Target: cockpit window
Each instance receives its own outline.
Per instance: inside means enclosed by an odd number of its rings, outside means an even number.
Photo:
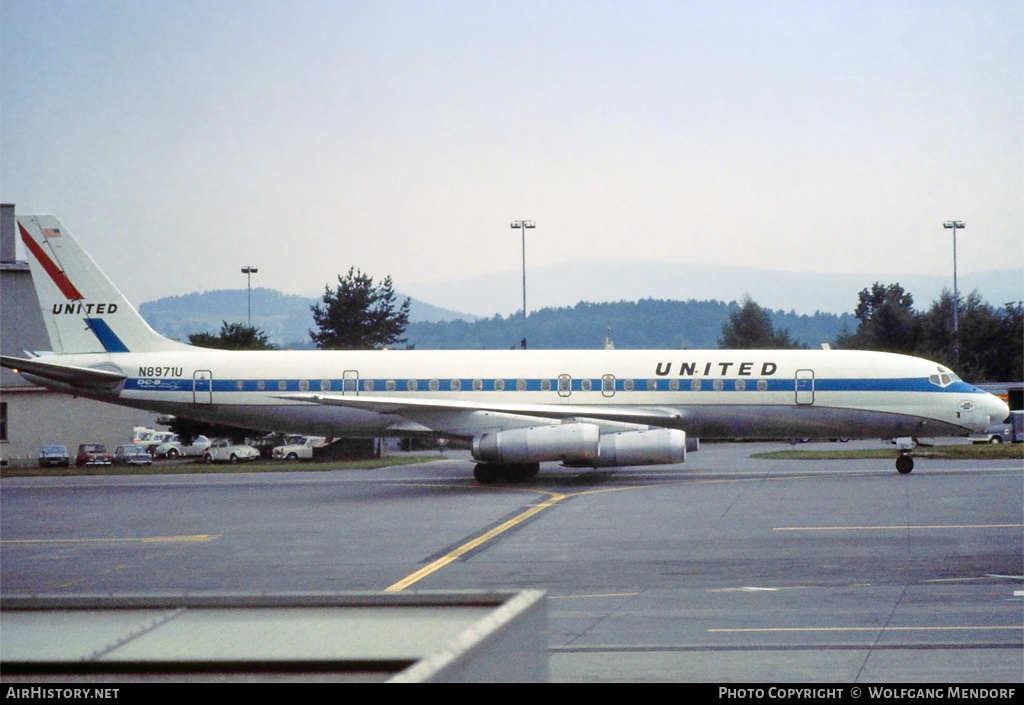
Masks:
[[[930,375],[929,380],[931,383],[944,388],[955,382],[961,382],[960,378],[956,375],[950,372],[941,372],[937,374]]]

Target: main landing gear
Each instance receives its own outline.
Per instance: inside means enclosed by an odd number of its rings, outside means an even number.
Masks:
[[[510,464],[477,463],[474,469],[474,478],[482,484],[490,484],[501,478],[511,483],[521,483],[535,476],[539,470],[539,463]]]

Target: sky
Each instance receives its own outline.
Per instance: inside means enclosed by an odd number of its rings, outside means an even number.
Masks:
[[[352,266],[404,288],[521,269],[520,231],[509,228],[513,219],[532,219],[537,228],[527,231],[527,267],[616,260],[747,266],[791,272],[864,273],[866,283],[892,272],[951,273],[951,218],[966,221],[957,238],[959,272],[1024,267],[1024,4],[1018,0],[916,1],[756,0],[706,1],[363,0],[0,0],[0,201],[15,204],[18,214],[55,213],[135,304],[169,295],[246,286],[241,266],[258,266],[252,285],[314,296]],[[509,290],[507,312],[519,309],[521,290]]]

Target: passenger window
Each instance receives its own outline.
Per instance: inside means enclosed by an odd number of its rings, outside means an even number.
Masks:
[[[540,383],[540,387],[542,391],[551,391],[551,379],[542,379]]]
[[[386,391],[395,391],[396,387],[396,380],[390,379],[385,381],[385,387]]]
[[[308,391],[309,389],[309,381],[307,380],[300,380],[299,385],[299,390],[302,391]]]
[[[723,380],[719,379],[715,379],[713,382],[713,391],[719,391],[723,390],[724,386]]]
[[[238,380],[235,384],[236,391],[243,391],[244,386],[244,382],[242,380]]]
[[[279,391],[286,391],[287,389],[287,384],[286,380],[281,380],[277,382],[277,387]]]
[[[737,379],[735,382],[735,391],[745,391],[745,380]]]
[[[259,380],[256,385],[258,391],[264,391],[266,387],[265,381],[261,380]]]
[[[766,379],[761,379],[757,381],[757,387],[758,391],[766,391],[768,388],[768,383]]]
[[[411,380],[407,380],[406,386],[408,391],[416,391],[418,386],[417,384],[417,380],[413,379],[409,379]]]
[[[505,386],[504,379],[495,379],[494,382],[494,387],[495,391],[503,391]]]
[[[374,384],[373,380],[368,380],[363,381],[363,389],[366,391],[374,391]]]
[[[428,384],[430,391],[438,391],[439,387],[439,381],[436,379],[431,379]]]
[[[483,383],[482,379],[474,379],[472,383],[473,389],[475,391],[481,391],[483,388]]]
[[[671,379],[669,382],[669,387],[670,391],[678,391],[680,386],[678,379]]]
[[[587,378],[581,380],[581,391],[590,391],[592,386],[591,380]]]
[[[647,387],[648,391],[657,391],[657,380],[653,379],[649,379],[647,382]]]
[[[349,378],[344,380],[344,391],[357,391],[357,380],[355,379]]]
[[[461,379],[452,379],[450,382],[450,389],[453,391],[461,391]]]
[[[691,379],[691,391],[702,391],[702,381],[699,379]]]
[[[525,391],[527,388],[527,381],[524,379],[519,379],[516,383],[516,387],[517,391]]]
[[[320,382],[320,387],[321,391],[330,391],[331,387],[331,381],[328,379],[322,379]]]
[[[631,378],[623,381],[623,387],[624,391],[634,391],[634,382]]]

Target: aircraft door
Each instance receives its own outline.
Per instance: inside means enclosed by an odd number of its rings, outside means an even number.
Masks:
[[[358,395],[359,379],[358,371],[352,370],[345,370],[343,374],[342,395]]]
[[[571,394],[571,376],[567,374],[560,374],[557,379],[557,392],[560,397],[569,397]]]
[[[212,403],[212,372],[208,370],[195,370],[193,377],[193,402],[197,404],[208,404]]]
[[[602,376],[601,385],[601,389],[603,397],[612,397],[615,393],[615,376],[611,374],[606,374]]]
[[[813,370],[806,369],[796,370],[795,385],[796,404],[801,405],[811,405],[814,401],[814,375]]]

